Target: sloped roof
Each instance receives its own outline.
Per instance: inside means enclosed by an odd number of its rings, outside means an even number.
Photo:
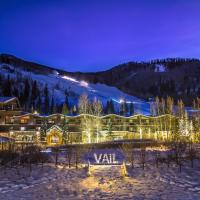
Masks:
[[[38,114],[35,114],[26,112],[22,112],[22,115],[12,116],[15,118],[20,118],[28,116],[39,117],[37,118],[42,117]]]
[[[62,132],[62,130],[59,126],[55,125],[51,126],[47,131],[47,135],[52,129],[55,129],[59,131],[60,132]]]
[[[15,99],[17,98],[15,97],[0,97],[0,103],[6,103]]]
[[[0,137],[0,142],[3,142],[1,143],[6,142],[10,142],[15,140],[7,137],[1,136]]]

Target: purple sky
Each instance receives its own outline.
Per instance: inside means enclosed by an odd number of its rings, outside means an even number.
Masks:
[[[191,57],[200,58],[200,0],[97,0],[73,0],[69,1],[65,0],[0,0],[0,53],[10,53],[27,60],[33,61],[71,71],[93,71],[104,70],[124,62],[133,61],[144,61],[157,58],[176,57]]]

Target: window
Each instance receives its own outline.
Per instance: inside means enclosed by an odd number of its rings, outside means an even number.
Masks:
[[[59,138],[56,136],[52,136],[51,141],[51,143],[58,143],[59,142]]]
[[[20,129],[21,131],[25,131],[25,127],[21,127]]]
[[[28,122],[27,119],[22,119],[19,121],[23,124],[27,123]]]

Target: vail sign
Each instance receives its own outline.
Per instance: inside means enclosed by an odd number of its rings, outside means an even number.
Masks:
[[[85,159],[86,160],[91,164],[94,165],[121,165],[123,163],[124,159],[124,157],[123,152],[117,149],[96,149],[91,151],[86,154]]]
[[[94,153],[93,155],[95,159],[96,164],[118,164],[119,162],[120,161],[116,160],[116,154],[114,153],[110,154],[112,153],[107,153],[101,154],[103,153],[97,154],[99,153]]]

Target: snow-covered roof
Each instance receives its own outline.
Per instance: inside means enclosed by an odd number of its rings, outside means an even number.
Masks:
[[[8,142],[13,141],[15,140],[7,137],[1,136],[0,137],[0,142]]]
[[[55,125],[51,126],[47,131],[47,133],[51,131],[53,129],[55,129],[61,132],[62,132],[62,130],[59,126]]]
[[[165,114],[157,116],[153,116],[141,114],[137,114],[130,116],[123,116],[115,114],[109,114],[101,116],[97,116],[89,114],[85,114],[71,115],[65,115],[58,113],[59,114],[45,115],[40,115],[40,117],[43,117],[48,118],[52,116],[56,116],[58,115],[68,118],[76,118],[84,116],[89,116],[95,118],[103,118],[101,119],[113,116],[116,117],[127,119],[135,118],[139,116],[147,118],[156,118],[167,117],[165,116],[175,118],[177,117],[174,115],[169,114]]]
[[[11,101],[16,99],[16,97],[0,97],[0,103],[7,103]]]
[[[28,116],[41,117],[40,115],[31,113],[23,113],[22,115],[12,116],[15,118],[19,118]]]

